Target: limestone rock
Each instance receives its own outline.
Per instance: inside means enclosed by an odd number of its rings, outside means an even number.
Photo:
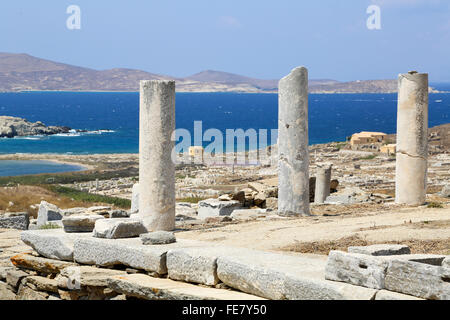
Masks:
[[[73,263],[61,261],[39,257],[36,257],[32,255],[26,254],[19,254],[12,257],[11,261],[15,267],[31,270],[43,273],[50,274],[57,274],[63,269],[72,266],[76,265]]]
[[[17,299],[16,298],[16,294],[13,291],[9,289],[7,284],[3,282],[0,281],[0,301],[13,300]]]
[[[260,217],[265,217],[266,215],[266,209],[238,209],[233,211],[233,213],[229,216],[234,220],[240,220],[244,221],[251,220],[255,220]]]
[[[208,217],[228,216],[236,209],[240,208],[241,206],[240,202],[235,200],[227,201],[221,201],[217,199],[208,199],[199,202],[198,217],[200,219],[204,219]]]
[[[26,284],[31,284],[35,286],[39,291],[43,291],[50,292],[58,293],[58,285],[56,280],[47,278],[46,277],[36,276],[30,276],[26,278]]]
[[[448,185],[445,185],[442,189],[439,194],[441,197],[445,197],[449,198],[450,196],[450,184],[446,184]]]
[[[443,267],[450,268],[450,256],[448,256],[443,260],[442,265]]]
[[[128,218],[129,216],[128,212],[124,210],[113,210],[109,212],[109,218]]]
[[[387,290],[398,292],[426,299],[439,300],[450,300],[450,269],[442,267],[428,265],[426,264],[414,262],[398,260],[393,260],[388,267],[385,280],[385,286]]]
[[[48,296],[48,294],[41,292],[37,292],[25,286],[21,286],[21,287],[18,291],[17,295],[16,300],[34,300],[32,301],[39,300],[45,300]]]
[[[43,200],[40,204],[38,214],[37,222],[37,226],[39,227],[46,224],[51,221],[63,220],[62,219],[62,214],[60,209],[55,205],[49,203]]]
[[[95,226],[95,221],[102,219],[106,219],[100,215],[73,215],[71,216],[65,216],[62,220],[64,227],[64,231],[68,233],[92,232]]]
[[[144,226],[141,220],[137,219],[105,219],[101,220],[97,220],[95,223],[94,233],[94,237],[111,239],[128,238],[138,237],[140,234],[147,233],[147,230]]]
[[[410,254],[410,249],[407,245],[384,244],[376,244],[378,245],[364,246],[357,246],[349,247],[348,250],[349,253],[354,253],[370,255],[375,256],[386,256],[395,255]]]
[[[28,276],[29,276],[29,274],[20,270],[16,270],[15,269],[7,271],[6,280],[7,284],[11,286],[13,288],[17,288],[19,285],[22,279]]]
[[[140,237],[144,245],[157,245],[168,244],[176,242],[176,238],[173,232],[161,231],[158,231],[154,232],[142,234],[141,233]]]
[[[72,272],[75,270],[77,275],[79,278],[79,283],[81,286],[100,287],[107,287],[107,279],[110,277],[120,275],[127,275],[126,271],[117,270],[92,267],[90,266],[81,266],[79,267],[70,267],[66,268],[61,271],[61,276],[68,279],[76,273]]]
[[[10,229],[27,230],[29,225],[29,214],[27,213],[8,213],[0,215],[0,228],[6,229]]]

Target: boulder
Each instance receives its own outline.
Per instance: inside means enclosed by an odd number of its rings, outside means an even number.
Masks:
[[[93,237],[102,238],[113,239],[138,237],[140,234],[147,233],[147,230],[143,224],[141,220],[137,219],[126,218],[128,219],[107,219],[97,220],[95,223],[94,233]]]
[[[129,213],[127,211],[123,210],[113,210],[109,212],[109,218],[114,218],[112,219],[121,218],[127,218],[129,217]]]
[[[26,278],[26,284],[30,284],[34,286],[40,291],[44,291],[49,292],[58,293],[58,284],[56,280],[47,278],[46,277],[36,276],[30,276]]]
[[[142,234],[141,233],[140,237],[144,245],[157,245],[168,244],[176,242],[176,238],[173,232],[161,231],[158,231],[154,232]]]
[[[239,203],[244,204],[245,200],[245,192],[243,191],[237,191],[239,192],[235,192],[232,196],[232,199],[230,200],[235,200],[241,202]]]
[[[46,127],[43,123],[39,121],[34,123],[22,118],[7,116],[0,116],[0,138],[12,138],[16,136],[22,136],[45,135],[51,135],[61,133],[68,133],[71,129],[67,127],[52,126]]]
[[[7,284],[11,286],[13,288],[17,289],[23,278],[24,278],[30,275],[29,274],[20,270],[15,269],[7,271],[6,280]]]
[[[40,227],[47,224],[48,222],[53,221],[57,221],[62,220],[62,213],[60,209],[55,205],[52,204],[45,201],[42,201],[39,206],[38,216],[37,221],[37,226]]]
[[[100,215],[73,215],[71,216],[65,216],[62,220],[65,232],[70,233],[92,232],[95,226],[95,221],[102,219],[106,219]]]
[[[17,299],[16,298],[16,294],[10,289],[6,283],[0,281],[0,301],[13,300]]]
[[[410,254],[411,251],[409,247],[405,245],[387,244],[376,244],[378,245],[362,246],[354,246],[348,248],[348,252],[351,253],[365,254],[375,256],[384,256],[395,255]]]
[[[29,218],[29,214],[25,212],[26,213],[11,213],[1,214],[0,217],[0,228],[7,229],[27,230],[29,226],[30,221]]]
[[[199,202],[198,217],[200,219],[204,219],[209,217],[229,216],[236,209],[241,208],[240,202],[235,200],[227,201],[221,201],[217,199],[208,199]]]
[[[442,265],[443,267],[450,268],[450,256],[448,256],[443,260]]]
[[[233,213],[229,216],[234,220],[240,220],[244,221],[251,220],[255,220],[260,217],[265,217],[266,215],[266,209],[238,209],[233,211]]]
[[[264,193],[258,193],[254,198],[254,205],[259,207],[264,208],[266,205],[266,197]]]

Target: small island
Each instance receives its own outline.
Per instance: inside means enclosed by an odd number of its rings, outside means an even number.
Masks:
[[[13,138],[17,136],[24,136],[47,135],[51,135],[70,132],[71,128],[63,126],[47,126],[43,123],[39,121],[34,123],[22,118],[7,116],[0,116],[0,138]]]

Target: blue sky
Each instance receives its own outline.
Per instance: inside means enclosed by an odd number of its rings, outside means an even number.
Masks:
[[[43,58],[96,69],[119,67],[134,68],[156,73],[183,77],[207,69],[226,71],[264,79],[276,79],[286,75],[294,66],[303,65],[309,68],[310,78],[326,78],[346,81],[355,80],[396,78],[398,73],[416,70],[430,73],[430,81],[450,81],[450,0],[271,0],[127,0],[38,0],[15,0],[0,2],[0,51],[26,53]],[[81,7],[81,30],[70,30],[66,28],[67,7],[73,4]],[[365,10],[371,3],[381,7],[381,30],[369,30],[366,26],[368,15]]]

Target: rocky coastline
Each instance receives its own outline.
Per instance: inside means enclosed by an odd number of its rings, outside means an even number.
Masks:
[[[43,123],[39,121],[34,123],[22,118],[6,116],[0,116],[0,138],[13,138],[17,136],[24,136],[47,135],[51,135],[65,133],[69,133],[72,129],[68,127],[64,126],[47,126]]]

